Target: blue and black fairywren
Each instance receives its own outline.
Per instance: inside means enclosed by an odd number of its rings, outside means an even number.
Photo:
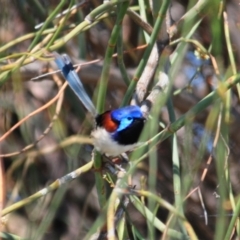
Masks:
[[[65,54],[61,56],[55,52],[54,54],[56,63],[59,69],[61,70],[69,85],[81,101],[86,108],[95,118],[96,124],[96,128],[92,131],[91,135],[93,138],[93,143],[96,150],[107,156],[117,156],[128,151],[133,150],[134,147],[136,147],[138,139],[144,126],[145,119],[141,110],[139,106],[128,106],[121,108],[107,111],[101,114],[98,114],[91,100],[85,90],[77,74],[74,69],[69,56]]]

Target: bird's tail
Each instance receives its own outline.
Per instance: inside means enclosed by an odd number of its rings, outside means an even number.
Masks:
[[[89,97],[84,88],[82,83],[75,70],[69,56],[67,54],[63,54],[62,56],[55,52],[54,51],[55,62],[60,70],[61,70],[70,87],[81,101],[87,110],[95,117],[97,113],[95,106],[94,106],[92,101]]]

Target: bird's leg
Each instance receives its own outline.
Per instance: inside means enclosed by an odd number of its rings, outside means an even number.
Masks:
[[[120,156],[120,157],[123,162],[124,163],[130,164],[129,163],[129,159],[127,154],[126,153],[122,153]]]
[[[120,171],[125,173],[126,172],[124,168],[123,169],[119,163],[119,158],[112,159],[105,155],[103,155],[105,162],[106,162],[112,166],[113,167],[119,170]],[[116,160],[118,161],[115,161]]]

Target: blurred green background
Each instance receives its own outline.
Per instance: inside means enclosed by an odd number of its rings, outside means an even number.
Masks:
[[[159,91],[141,138],[142,142],[150,139],[149,144],[130,155],[131,168],[127,167],[127,176],[132,178],[131,187],[127,188],[127,179],[121,186],[122,200],[125,207],[119,206],[123,211],[115,225],[116,239],[239,239],[240,231],[238,218],[240,209],[240,134],[239,82],[240,54],[240,6],[237,0],[221,1],[217,0],[181,1],[151,0],[127,1],[71,0],[60,1],[48,0],[1,0],[0,33],[0,149],[1,170],[0,175],[1,239],[8,239],[107,239],[111,212],[116,200],[112,190],[117,181],[103,164],[99,170],[95,165],[86,169],[75,179],[59,186],[56,180],[92,161],[91,130],[94,126],[93,120],[70,89],[63,89],[64,80],[61,74],[53,72],[57,69],[50,52],[68,53],[74,64],[80,64],[79,75],[87,91],[100,112],[128,104],[142,86],[136,85],[139,78],[143,76],[144,100],[150,94],[159,80],[159,72],[165,70],[169,78],[167,91]],[[32,199],[31,196],[54,182],[53,188],[46,195]],[[157,42],[160,57],[153,60],[155,65],[148,64],[148,56],[155,58],[151,53]],[[226,84],[231,84],[230,89],[226,90]],[[152,71],[154,75],[143,75]],[[104,199],[110,199],[107,205]],[[18,128],[11,130],[18,123]],[[15,204],[21,202],[21,207]],[[166,201],[172,208],[166,206]]]

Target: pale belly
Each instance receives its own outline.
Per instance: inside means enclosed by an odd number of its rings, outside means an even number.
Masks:
[[[97,128],[97,129],[92,131],[91,135],[93,138],[93,143],[97,151],[98,151],[106,155],[107,156],[118,156],[123,153],[133,150],[138,144],[138,143],[133,144],[129,145],[121,145],[112,139],[110,133],[108,133],[105,129],[101,128]]]

